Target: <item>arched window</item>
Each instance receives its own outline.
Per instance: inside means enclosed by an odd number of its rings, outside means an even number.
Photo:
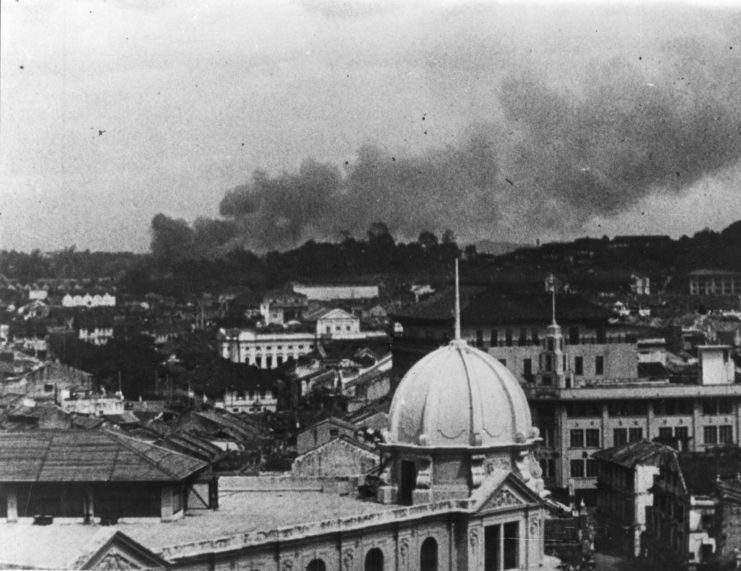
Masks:
[[[315,559],[310,562],[306,568],[306,571],[326,571],[326,566],[323,560],[319,559]]]
[[[420,554],[420,571],[437,571],[438,567],[438,546],[436,540],[429,536],[422,544]]]
[[[384,567],[384,560],[382,551],[378,548],[373,548],[366,553],[364,568],[365,571],[383,571]]]

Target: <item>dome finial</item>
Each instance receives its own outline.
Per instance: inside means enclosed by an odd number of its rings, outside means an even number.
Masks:
[[[459,342],[461,338],[460,304],[459,269],[458,263],[458,259],[456,256],[455,263],[455,320],[454,339]]]

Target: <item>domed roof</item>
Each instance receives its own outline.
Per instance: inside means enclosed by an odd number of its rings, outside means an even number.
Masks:
[[[401,381],[391,404],[388,443],[435,447],[479,446],[484,447],[508,445],[527,442],[534,437],[530,410],[524,392],[514,375],[494,357],[459,340],[454,340],[448,345],[429,354],[413,366]]]

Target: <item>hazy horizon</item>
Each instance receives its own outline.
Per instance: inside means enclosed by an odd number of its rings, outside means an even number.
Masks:
[[[741,9],[727,5],[693,5],[685,3],[563,3],[395,2],[384,0],[156,3],[143,0],[32,2],[22,0],[0,4],[0,249],[54,251],[74,244],[79,250],[148,252],[151,220],[158,213],[196,225],[204,237],[224,248],[283,249],[310,239],[335,239],[343,229],[362,236],[371,221],[382,220],[400,240],[415,239],[421,230],[452,229],[462,244],[486,240],[521,243],[631,234],[691,235],[707,226],[718,231],[741,217],[741,104],[737,96],[741,83]]]

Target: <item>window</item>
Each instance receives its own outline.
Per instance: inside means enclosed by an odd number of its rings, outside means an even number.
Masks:
[[[339,435],[339,429],[335,428],[330,428],[329,432],[330,438],[337,438]]]
[[[576,478],[580,478],[584,477],[584,461],[580,459],[575,460],[571,460],[570,465],[571,477]]]
[[[733,430],[731,425],[721,425],[719,428],[719,442],[722,444],[729,444],[733,442]]]
[[[627,443],[627,430],[624,428],[616,428],[613,432],[613,445],[618,446],[623,445]]]
[[[680,426],[682,427],[675,427],[674,432],[675,437],[679,439],[688,439],[689,437],[689,432],[688,427],[684,426]]]
[[[586,459],[586,477],[598,477],[598,464],[596,460],[590,459]]]
[[[523,375],[526,380],[531,381],[532,379],[532,358],[527,358],[523,360]]]
[[[505,359],[499,359],[500,363],[504,366],[506,367],[507,365],[507,360]]]
[[[575,367],[575,375],[582,375],[584,374],[583,365],[583,357],[581,356],[576,356],[574,361]]]
[[[570,430],[570,448],[582,448],[584,445],[584,431],[579,429],[575,430]]]
[[[438,567],[438,545],[434,538],[428,537],[422,544],[420,552],[420,571],[437,571]]]
[[[521,346],[526,346],[527,344],[527,329],[525,328],[520,328],[519,333],[518,345]]]
[[[598,375],[604,375],[604,357],[602,356],[596,356],[595,359],[595,374]]]
[[[479,348],[483,347],[484,342],[483,341],[483,330],[478,329],[480,330],[476,330],[476,347],[480,347]]]
[[[570,327],[569,330],[568,342],[573,345],[579,343],[579,328],[577,327]]]
[[[644,401],[612,401],[608,403],[608,412],[609,416],[620,417],[628,417],[647,416],[647,403]]]
[[[718,432],[716,426],[705,426],[703,431],[704,437],[704,444],[718,444]]]
[[[659,430],[659,438],[664,439],[671,439],[673,435],[671,427],[660,427]]]
[[[326,566],[322,559],[314,559],[306,566],[306,571],[326,571]]]
[[[566,405],[567,416],[571,418],[588,417],[601,417],[602,413],[602,404],[594,401],[584,401],[580,402],[568,403]]]
[[[378,548],[374,548],[369,550],[365,557],[364,570],[367,571],[383,571],[384,567],[384,560],[382,551]]]
[[[654,412],[656,416],[675,416],[686,415],[688,416],[693,414],[693,405],[692,401],[683,399],[684,400],[662,400],[654,402]]]
[[[729,399],[703,399],[703,415],[725,415],[733,413],[733,402]]]
[[[538,329],[534,327],[531,331],[531,337],[533,346],[534,345],[538,345],[539,343],[539,336]]]
[[[493,329],[492,331],[491,329],[490,340],[490,344],[493,348],[494,347],[498,346],[498,334],[497,330]]]
[[[512,346],[513,342],[512,344],[513,338],[512,329],[508,328],[505,333],[505,342],[507,347]]]
[[[629,442],[633,443],[634,442],[640,441],[643,437],[643,435],[642,428],[630,428],[629,431]]]
[[[586,447],[595,448],[600,448],[600,433],[599,429],[586,429]]]

